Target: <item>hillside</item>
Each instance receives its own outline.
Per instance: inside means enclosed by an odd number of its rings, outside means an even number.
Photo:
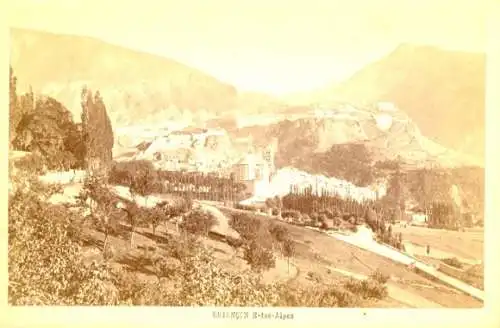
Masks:
[[[266,126],[251,126],[233,132],[234,137],[241,137],[252,135],[256,143],[265,143],[273,137],[278,138],[279,147],[276,160],[279,165],[292,165],[315,171],[321,171],[325,169],[319,168],[318,156],[329,152],[333,146],[348,144],[361,144],[367,147],[373,156],[372,161],[394,160],[399,157],[407,164],[413,167],[431,166],[436,164],[449,167],[465,165],[482,165],[475,159],[458,152],[453,151],[423,136],[418,126],[402,111],[392,114],[392,126],[386,131],[380,130],[377,125],[376,113],[369,110],[359,109],[349,111],[339,110],[330,111],[330,117],[305,117],[294,120],[286,120]],[[317,167],[313,167],[315,163]]]
[[[75,119],[79,121],[80,111],[80,96],[82,85],[86,84],[93,88],[99,89],[107,106],[114,125],[125,125],[129,123],[150,123],[168,119],[184,120],[203,119],[231,111],[269,110],[270,106],[280,106],[267,96],[258,94],[239,94],[234,86],[224,83],[200,71],[169,59],[117,46],[89,37],[62,35],[30,30],[13,28],[11,32],[11,64],[18,79],[19,90],[26,90],[30,84],[36,93],[41,93],[55,98],[63,103],[73,114]]]
[[[329,86],[308,95],[301,95],[300,103],[310,103],[333,104],[344,101],[359,104],[387,101],[393,102],[410,116],[420,128],[423,134],[446,146],[482,157],[484,156],[484,105],[485,83],[485,54],[449,51],[427,46],[402,45],[383,58],[368,65],[341,83]]]

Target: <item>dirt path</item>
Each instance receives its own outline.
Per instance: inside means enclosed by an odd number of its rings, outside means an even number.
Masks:
[[[396,225],[393,228],[393,232],[402,234],[403,240],[411,243],[416,246],[425,247],[430,244],[431,250],[431,257],[434,250],[444,253],[443,256],[460,258],[479,261],[484,259],[484,231],[481,229],[469,229],[466,231],[453,231],[441,229],[436,229],[421,227],[409,227],[403,228]]]
[[[457,258],[460,262],[472,265],[480,264],[481,262],[480,260],[476,260],[467,258],[460,257],[453,253],[443,251],[434,247],[431,247],[429,256],[428,254],[427,256],[426,247],[412,243],[407,241],[403,241],[404,246],[407,253],[413,256],[421,256],[440,260],[450,258]]]
[[[354,236],[349,236],[333,233],[328,234],[335,238],[339,239],[356,246],[381,255],[406,265],[413,265],[419,270],[440,280],[446,284],[455,287],[455,288],[472,296],[479,300],[484,301],[484,291],[478,289],[462,281],[449,276],[439,271],[431,265],[421,262],[410,256],[380,244],[374,241],[359,240]]]

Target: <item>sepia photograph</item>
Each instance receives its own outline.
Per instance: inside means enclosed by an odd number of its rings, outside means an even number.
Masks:
[[[485,106],[488,1],[449,0],[431,1],[223,1],[45,1],[25,0],[9,2],[8,239],[8,305],[13,306],[120,306],[217,307],[208,318],[293,320],[292,308],[422,309],[482,309],[485,302]],[[226,307],[272,308],[242,312],[227,311]]]

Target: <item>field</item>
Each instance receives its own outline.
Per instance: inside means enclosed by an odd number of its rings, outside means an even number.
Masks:
[[[409,226],[405,228],[397,226],[393,226],[393,231],[397,233],[401,232],[403,236],[403,240],[408,241],[417,246],[425,247],[429,245],[432,253],[442,254],[441,258],[456,257],[460,259],[476,261],[483,261],[483,256],[484,233],[482,229],[471,229],[463,232],[440,229],[434,229],[419,227]]]

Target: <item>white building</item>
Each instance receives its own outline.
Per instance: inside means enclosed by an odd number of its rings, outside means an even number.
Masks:
[[[247,187],[247,191],[253,194],[262,194],[270,190],[270,176],[271,172],[269,164],[260,154],[246,153],[233,167],[233,172],[237,181],[244,183]]]
[[[378,110],[384,112],[393,112],[398,111],[398,109],[395,105],[394,103],[388,102],[379,102],[377,105]]]
[[[428,221],[428,216],[425,214],[421,212],[411,213],[411,224],[414,225],[426,225]]]
[[[255,155],[251,153],[249,153],[244,156],[234,165],[233,170],[234,168],[235,178],[239,181],[249,181],[257,179],[257,159]]]

